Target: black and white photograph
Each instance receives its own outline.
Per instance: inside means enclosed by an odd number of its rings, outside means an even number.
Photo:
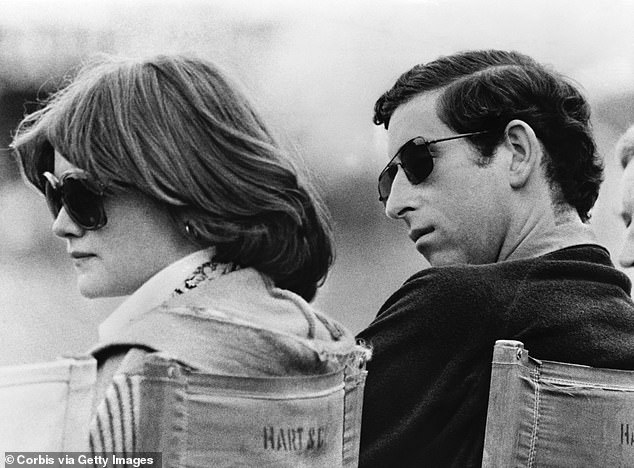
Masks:
[[[0,0],[0,452],[1,466],[336,467],[634,467],[634,134],[634,0],[339,0]]]

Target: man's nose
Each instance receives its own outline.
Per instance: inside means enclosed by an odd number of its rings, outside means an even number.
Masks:
[[[414,187],[409,181],[401,166],[398,166],[398,170],[393,182],[388,198],[385,205],[385,212],[388,217],[394,219],[400,219],[408,211],[412,209],[413,203]]]

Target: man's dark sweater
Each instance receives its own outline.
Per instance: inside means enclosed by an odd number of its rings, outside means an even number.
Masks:
[[[358,336],[374,348],[365,391],[361,441],[360,467],[460,467],[481,466],[493,345],[497,339],[522,340],[532,356],[542,359],[612,368],[634,369],[634,305],[629,297],[631,284],[627,277],[613,267],[608,252],[599,246],[585,245],[560,250],[538,258],[475,266],[455,266],[426,269],[412,276],[384,305],[371,325]]]

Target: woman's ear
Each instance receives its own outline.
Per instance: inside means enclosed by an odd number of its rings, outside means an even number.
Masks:
[[[505,129],[505,139],[507,147],[511,152],[511,162],[509,168],[509,183],[514,189],[518,189],[524,186],[528,181],[536,169],[539,169],[543,151],[540,143],[533,129],[524,121],[515,119],[509,122]]]

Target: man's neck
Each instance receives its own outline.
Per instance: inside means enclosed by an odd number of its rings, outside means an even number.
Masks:
[[[568,247],[584,244],[597,244],[596,237],[591,227],[583,223],[576,214],[567,213],[557,216],[557,220],[552,219],[545,222],[538,223],[527,230],[517,237],[515,244],[502,247],[498,261],[515,260],[533,258]]]

